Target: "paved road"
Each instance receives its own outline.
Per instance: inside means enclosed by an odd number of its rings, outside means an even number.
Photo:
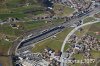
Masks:
[[[69,39],[78,29],[87,25],[88,25],[100,22],[100,21],[96,21],[92,22],[89,22],[81,25],[75,28],[68,34],[64,40],[61,48],[61,51],[63,54],[65,45]],[[63,58],[65,57],[61,56],[61,62],[62,60],[61,65],[62,66],[64,66],[63,60],[64,62]],[[74,52],[74,49],[72,53],[71,53],[69,58],[67,59],[69,59]]]

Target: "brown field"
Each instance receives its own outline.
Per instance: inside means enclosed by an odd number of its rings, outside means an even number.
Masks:
[[[100,12],[94,15],[95,17],[100,18]]]
[[[1,57],[0,55],[0,64],[2,64],[2,66],[9,66],[10,62],[9,64],[9,58],[7,57]]]

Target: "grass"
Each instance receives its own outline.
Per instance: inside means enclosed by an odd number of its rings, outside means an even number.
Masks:
[[[32,0],[33,1],[28,3],[32,3],[31,4],[27,6],[26,7],[25,2],[22,3],[25,5],[21,6],[17,6],[21,4],[21,1],[23,1],[23,0],[8,0],[3,2],[8,4],[6,5],[7,4],[2,4],[1,3],[2,7],[0,7],[0,19],[2,19],[3,20],[8,18],[9,17],[13,17],[22,19],[23,18],[27,16],[28,16],[28,14],[24,12],[29,11],[36,11],[31,13],[34,14],[35,14],[35,15],[43,13],[42,9],[43,11],[43,7],[39,4],[36,2],[38,1]],[[5,6],[4,7],[4,5],[5,5]],[[41,10],[41,11],[40,12],[40,10]]]
[[[10,24],[6,24],[0,25],[0,33],[2,33],[3,35],[3,33],[7,35],[16,36],[18,37],[19,36],[25,32],[28,31],[32,30],[43,29],[47,27],[49,27],[55,25],[64,21],[63,19],[56,19],[52,20],[52,22],[47,22],[46,24],[46,20],[30,21],[24,22],[20,22],[14,23],[20,26],[19,29],[15,29],[10,26]]]
[[[3,35],[3,33],[7,35],[16,36],[20,36],[23,32],[23,30],[21,29],[14,29],[8,24],[3,24],[5,25],[1,25],[0,28],[1,29],[0,33],[2,33]],[[29,22],[21,23],[23,22],[17,23],[17,24],[24,27],[25,30],[29,30],[39,28],[43,25],[45,24],[45,23],[41,21],[41,23],[39,22]]]
[[[44,20],[32,21],[26,22],[22,23],[24,22],[16,23],[24,27],[25,31],[26,30],[39,29],[44,27],[48,27],[54,24],[57,24],[64,21],[61,19],[57,19],[59,20],[52,20],[52,22],[47,22],[46,24],[46,20]]]
[[[96,51],[92,50],[91,53],[92,57],[95,58],[100,58],[100,51]]]
[[[71,64],[71,66],[81,66],[81,64],[77,63],[75,64]]]
[[[63,5],[61,4],[54,4],[54,11],[57,15],[62,16],[70,15],[70,14],[74,12],[74,9]],[[62,9],[62,14],[61,11],[58,10]]]
[[[81,54],[75,54],[72,56],[76,59],[74,60],[77,60],[76,63],[74,64],[70,64],[68,65],[75,66],[82,66],[81,61],[82,60],[84,60],[85,59],[83,55]],[[79,62],[77,63],[78,60]]]
[[[74,54],[73,57],[77,59],[75,60],[83,60],[84,58],[85,57],[81,54]]]
[[[10,9],[6,8],[0,8],[0,14],[10,13],[12,11]]]
[[[90,66],[95,66],[96,63],[89,63],[91,64],[87,64]]]
[[[37,21],[25,22],[21,25],[27,30],[37,29],[42,27],[46,25],[49,25],[47,24],[46,24],[44,20],[42,21]]]
[[[32,48],[32,52],[42,52],[44,48],[45,49],[47,46],[50,47],[52,49],[54,49],[56,51],[60,50],[62,45],[63,41],[68,33],[72,30],[70,29],[65,29],[64,31],[56,35],[56,38],[50,38],[38,43],[39,44],[34,45],[36,46]],[[69,48],[69,44],[68,43],[65,47],[65,50]]]
[[[97,20],[93,17],[88,17],[84,19],[83,22],[86,23],[91,21],[95,21]]]
[[[14,29],[8,24],[3,24],[5,25],[0,25],[0,33],[2,33],[3,35],[3,33],[7,35],[16,36],[20,36],[22,34],[22,30]]]
[[[80,61],[85,59],[83,55],[81,54],[73,54],[72,57],[76,59],[74,60],[79,60],[79,62],[82,62]],[[76,63],[74,64],[70,64],[73,66],[81,66],[81,64],[80,63]]]
[[[82,38],[81,37],[87,33],[91,26],[92,25],[87,25],[89,26],[85,26],[81,28],[84,30],[80,31],[76,31],[75,33],[78,37]]]
[[[7,41],[3,39],[1,39],[0,42],[0,53],[3,54],[7,54],[7,52],[12,44],[12,42]]]
[[[22,13],[9,13],[7,14],[0,14],[0,19],[3,20],[9,18],[7,17],[19,18],[20,19],[25,17],[26,15]]]
[[[26,13],[24,13],[24,12],[33,10],[33,8],[36,12],[33,12],[33,14],[38,15],[36,14],[40,14],[44,11],[39,11],[38,10],[43,8],[39,6],[35,6],[31,5],[30,6],[20,7],[8,9],[0,9],[0,19],[2,19],[3,20],[9,18],[7,17],[12,17],[22,19],[27,16],[29,15]],[[11,12],[12,12],[12,13],[11,14]],[[37,10],[37,11],[36,11],[36,10]]]
[[[71,64],[71,66],[84,66],[84,65],[77,63],[75,64]],[[86,62],[86,66],[95,66],[95,63],[93,63],[87,64]]]
[[[5,1],[1,1],[0,4],[2,4],[1,7],[5,6],[4,9],[5,7],[10,8],[15,8],[22,4],[22,5],[26,5],[24,4],[28,3],[36,5],[39,5],[37,1],[35,0],[3,0]],[[5,3],[7,4],[4,4]]]
[[[99,39],[100,39],[100,34],[98,35],[95,34],[95,32],[100,32],[100,22],[98,23],[96,23],[92,25],[91,26],[87,33],[94,36]]]
[[[90,25],[84,26],[82,31],[80,32],[81,31],[76,31],[75,34],[79,36],[80,37],[81,37],[86,34],[88,33],[89,34],[94,36],[98,38],[100,38],[100,35],[96,35],[95,32],[100,32],[100,22],[98,23],[97,23]]]
[[[18,13],[22,13],[28,10],[28,11],[31,10],[37,10],[42,9],[42,7],[38,5],[28,5],[30,6],[26,6],[14,8],[10,9],[13,11],[11,12]]]
[[[93,24],[90,29],[90,31],[100,31],[100,22]]]

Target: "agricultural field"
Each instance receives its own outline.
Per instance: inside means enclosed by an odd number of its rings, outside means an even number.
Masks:
[[[11,23],[11,24],[15,24],[20,26],[19,29],[15,29],[10,26],[10,24],[6,24],[0,25],[0,31],[1,29],[0,33],[4,34],[2,33],[10,35],[19,36],[24,33],[24,31],[34,30],[39,29],[41,28],[50,26],[55,25],[58,23],[60,23],[64,21],[65,20],[59,19],[57,20],[52,20],[51,22],[45,21],[47,20],[43,20],[39,21],[41,20],[36,21],[22,22]]]
[[[20,19],[28,16],[28,13],[30,13],[34,15],[35,15],[39,14],[43,12],[43,8],[37,1],[33,0],[28,0],[28,3],[27,0],[1,0],[0,5],[0,19],[4,20],[8,18],[9,17],[19,18]]]

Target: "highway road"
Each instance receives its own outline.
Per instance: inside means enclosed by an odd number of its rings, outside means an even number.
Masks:
[[[18,47],[16,48],[21,49],[22,48],[33,44],[37,42],[47,38],[54,35],[55,34],[63,30],[65,28],[62,26],[57,26],[59,27],[55,27],[41,34],[34,37],[32,37],[28,39],[24,40],[20,42]],[[21,51],[20,49],[20,51],[22,52],[26,50],[27,49]]]

